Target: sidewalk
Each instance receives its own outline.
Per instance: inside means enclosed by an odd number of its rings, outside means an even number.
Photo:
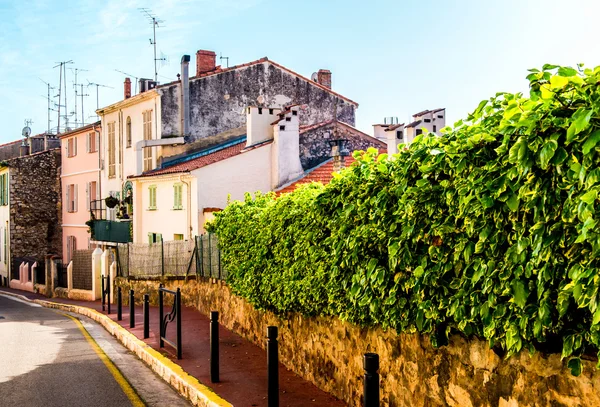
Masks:
[[[182,359],[177,361],[174,349],[165,343],[165,348],[160,349],[158,342],[159,312],[158,307],[150,307],[150,338],[143,340],[143,310],[140,305],[135,308],[136,328],[129,328],[129,307],[123,307],[123,321],[117,321],[117,305],[112,303],[109,317],[147,344],[167,357],[227,401],[237,407],[267,407],[267,363],[266,351],[221,326],[219,330],[220,342],[220,383],[211,384],[209,372],[210,345],[209,338],[209,318],[201,314],[193,308],[183,307],[182,316]],[[279,374],[280,390],[280,407],[326,406],[337,407],[345,404],[287,369],[280,364]],[[0,291],[18,294],[28,298],[86,307],[102,312],[101,301],[87,302],[56,298],[48,298],[37,294],[1,287]],[[175,338],[175,321],[168,325],[167,338]],[[171,310],[171,306],[165,306],[166,313]]]

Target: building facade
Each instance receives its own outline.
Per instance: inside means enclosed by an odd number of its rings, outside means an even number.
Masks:
[[[61,149],[62,228],[62,260],[67,265],[72,259],[74,250],[89,248],[91,237],[89,231],[89,226],[85,224],[90,218],[92,212],[96,216],[97,208],[102,208],[100,194],[101,181],[100,176],[100,121],[60,135]]]

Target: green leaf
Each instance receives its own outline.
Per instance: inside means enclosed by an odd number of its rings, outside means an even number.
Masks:
[[[581,359],[577,357],[575,358],[571,358],[568,363],[568,367],[571,371],[572,376],[578,376],[581,374],[582,370],[582,366]]]
[[[570,81],[566,78],[562,76],[553,76],[550,81],[551,88],[554,89],[562,88],[566,86],[569,82]]]
[[[578,71],[570,67],[559,67],[558,71],[558,75],[565,77],[571,77],[577,75]]]
[[[600,130],[596,130],[590,135],[583,145],[583,146],[582,150],[583,154],[588,154],[591,150],[595,148],[596,144],[600,141]]]
[[[554,140],[548,140],[543,146],[541,150],[539,155],[540,159],[540,167],[545,170],[547,168],[550,161],[553,157],[558,146],[557,142]]]
[[[583,195],[580,199],[584,202],[588,204],[588,205],[592,205],[595,201],[596,200],[598,191],[596,190],[591,190]]]
[[[513,296],[514,301],[519,307],[524,308],[527,302],[528,292],[525,283],[519,280],[514,280],[512,284]]]
[[[507,205],[510,210],[514,212],[518,210],[519,208],[519,199],[517,195],[518,194],[512,194],[508,200],[506,202]]]

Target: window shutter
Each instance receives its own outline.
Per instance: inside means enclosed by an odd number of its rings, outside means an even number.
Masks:
[[[90,182],[89,182],[87,183],[86,184],[86,210],[90,210]]]
[[[73,140],[73,147],[74,153],[73,151],[73,156],[76,156],[77,154],[77,137],[74,137]]]
[[[72,236],[72,250],[73,252],[77,250],[76,236]]]
[[[91,150],[90,138],[90,134],[89,133],[86,137],[86,151],[88,154]]]
[[[71,249],[72,251],[71,244],[71,236],[67,236],[67,262],[69,262],[71,257]]]
[[[74,186],[74,212],[77,212],[78,208],[78,186],[76,183]]]
[[[152,244],[153,242],[153,233],[148,233],[148,236],[149,244]]]
[[[100,184],[98,183],[96,183],[96,199],[100,199]]]
[[[95,147],[94,151],[98,151],[100,143],[100,135],[99,133],[95,133]]]
[[[67,212],[72,212],[71,205],[70,190],[71,192],[71,184],[68,184],[66,190],[66,198],[67,208]]]
[[[161,242],[163,241],[162,239],[162,235],[163,234],[159,233],[155,235],[157,236],[156,240],[157,242]]]
[[[71,140],[69,139],[67,140],[66,141],[66,153],[67,157],[68,157],[72,156],[70,154],[70,148]]]

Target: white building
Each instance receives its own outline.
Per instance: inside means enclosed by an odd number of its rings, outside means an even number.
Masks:
[[[445,127],[445,119],[446,115],[445,108],[431,110],[426,110],[412,115],[412,122],[407,124],[403,123],[391,123],[377,124],[373,125],[374,129],[374,137],[387,143],[388,147],[388,154],[391,155],[397,153],[399,144],[410,144],[416,137],[424,132],[433,133],[437,135],[441,135],[440,130]]]

